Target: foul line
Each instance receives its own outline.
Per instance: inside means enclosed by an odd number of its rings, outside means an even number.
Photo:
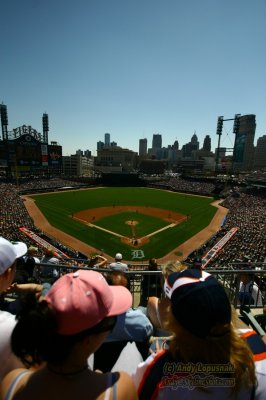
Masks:
[[[132,238],[129,238],[114,232],[99,226],[95,225],[91,223],[86,223],[87,226],[95,228],[101,230],[118,237],[121,238],[130,239]],[[172,223],[160,229],[142,237],[137,239],[140,240],[146,237],[150,237],[156,234],[165,230],[173,227],[177,225],[173,223]]]

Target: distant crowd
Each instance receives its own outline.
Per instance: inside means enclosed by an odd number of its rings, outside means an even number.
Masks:
[[[230,263],[264,263],[266,251],[265,234],[266,199],[262,196],[249,194],[238,192],[238,196],[230,195],[223,201],[222,205],[229,209],[227,216],[220,229],[211,239],[198,249],[192,249],[192,251],[185,261],[189,263],[196,257],[201,257],[233,227],[237,227],[238,230],[236,234],[217,255],[208,266],[225,267]],[[59,242],[54,238],[49,237],[43,232],[36,228],[32,219],[25,208],[23,199],[19,196],[17,186],[14,184],[0,182],[0,194],[1,198],[0,219],[1,235],[9,240],[23,241],[28,246],[34,245],[33,241],[18,230],[20,227],[24,226],[33,231],[72,258],[83,258],[85,257],[74,249],[70,249],[63,244]],[[170,178],[169,182],[175,190],[190,191],[198,192],[200,194],[213,191],[214,185],[211,183],[205,183],[188,181],[178,178]],[[35,180],[23,183],[20,189],[43,189],[69,186],[73,187],[79,185],[75,182],[63,180],[56,178],[49,180]]]
[[[43,232],[37,228],[36,228],[32,219],[25,208],[24,201],[18,194],[18,189],[15,184],[0,182],[0,189],[1,202],[0,211],[0,231],[2,236],[11,241],[22,241],[29,247],[36,243],[19,230],[20,227],[26,227],[51,244],[72,258],[79,258],[80,254],[75,249],[71,249],[50,236],[49,237]],[[69,182],[59,179],[55,179],[51,180],[46,180],[34,181],[34,189],[47,188],[55,188],[59,186],[68,185],[75,186],[76,182]],[[28,182],[23,185],[23,189],[29,188],[32,182]],[[39,248],[39,253],[40,259],[43,255]]]
[[[215,188],[214,184],[210,182],[201,182],[194,180],[186,180],[179,177],[171,177],[166,181],[164,180],[160,182],[156,182],[156,187],[160,187],[169,190],[185,192],[198,194],[201,195],[211,195]]]
[[[216,256],[212,259],[208,265],[209,267],[224,268],[231,264],[236,266],[240,264],[248,266],[255,263],[258,268],[265,262],[266,247],[265,239],[266,225],[266,200],[265,196],[252,195],[252,194],[239,193],[237,197],[233,196],[229,196],[220,204],[229,209],[229,211],[219,231],[199,249],[195,249],[188,257],[186,261],[192,262],[196,257],[201,258],[210,249],[233,227],[237,227],[238,231],[226,244]]]
[[[266,391],[266,314],[260,314],[262,320],[258,332],[250,323],[239,318],[236,310],[231,304],[225,287],[210,273],[195,264],[195,257],[199,259],[233,227],[237,227],[238,231],[218,254],[211,265],[223,267],[235,262],[240,262],[248,267],[253,263],[260,265],[265,261],[265,230],[266,199],[262,196],[233,192],[222,203],[229,211],[220,229],[204,246],[191,252],[185,263],[173,260],[159,266],[156,259],[150,259],[148,269],[140,280],[141,292],[139,305],[135,308],[132,293],[132,279],[121,253],[116,253],[112,264],[100,254],[84,259],[81,254],[50,237],[35,227],[16,186],[8,183],[0,183],[0,227],[0,358],[6,362],[0,364],[0,400],[58,399],[103,400],[112,399],[145,400],[204,399],[264,400]],[[265,304],[260,290],[249,273],[241,272],[241,285],[237,299],[238,305]],[[40,248],[18,229],[24,225],[56,248]],[[60,250],[76,260],[62,263],[57,256]],[[55,182],[41,180],[44,189],[51,188]],[[205,186],[201,185],[202,190],[212,189]],[[200,189],[195,183],[193,190]],[[100,270],[108,265],[108,270]]]

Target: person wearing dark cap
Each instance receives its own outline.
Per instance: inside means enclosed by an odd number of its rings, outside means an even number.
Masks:
[[[231,323],[231,306],[225,290],[215,278],[207,272],[194,269],[189,269],[178,273],[173,273],[166,279],[164,287],[165,293],[170,300],[170,305],[168,319],[168,330],[173,333],[173,338],[170,342],[168,349],[152,355],[143,363],[139,365],[133,379],[138,389],[139,399],[158,399],[162,400],[181,399],[199,400],[212,399],[230,399],[234,400],[265,399],[265,388],[257,387],[257,383],[253,355],[245,341],[238,334]]]
[[[7,399],[36,399],[93,400],[122,399],[136,400],[137,396],[132,380],[127,374],[118,372],[105,374],[90,370],[88,363],[89,356],[95,352],[115,325],[117,315],[126,311],[132,303],[132,295],[124,286],[109,286],[103,276],[95,271],[79,270],[73,273],[66,274],[55,282],[42,301],[37,302],[35,297],[31,297],[17,316],[18,322],[12,334],[11,341],[12,350],[23,362],[27,367],[40,366],[38,370],[34,372],[28,369],[22,369],[11,371],[2,381],[0,398]]]
[[[27,250],[26,244],[21,242],[11,242],[0,236],[0,296],[4,293],[12,283],[15,275],[17,260],[26,254]],[[2,361],[0,365],[0,380],[12,369],[22,366],[22,363],[14,355],[11,351],[10,342],[10,337],[13,329],[16,323],[15,316],[8,312],[3,311],[3,307],[0,311],[0,357]]]

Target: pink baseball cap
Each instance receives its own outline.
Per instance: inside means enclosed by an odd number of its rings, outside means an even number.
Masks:
[[[109,286],[103,275],[95,271],[79,270],[75,272],[67,274],[58,279],[47,293],[45,299],[49,305],[55,312],[57,316],[58,326],[58,334],[71,335],[93,327],[107,317],[121,314],[127,311],[132,306],[132,296],[127,288],[120,286]]]

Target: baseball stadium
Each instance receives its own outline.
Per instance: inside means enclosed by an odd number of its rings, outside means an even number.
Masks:
[[[9,315],[10,324],[7,338],[18,343],[14,354],[20,358],[26,367],[25,354],[30,366],[47,360],[47,368],[39,365],[32,377],[42,374],[42,368],[58,378],[60,395],[65,379],[72,380],[90,371],[97,377],[118,370],[132,375],[148,360],[151,352],[156,360],[170,353],[170,347],[181,330],[185,331],[184,342],[189,338],[193,355],[205,348],[209,365],[210,348],[217,345],[219,357],[225,340],[230,343],[230,350],[226,355],[226,366],[234,359],[237,349],[231,353],[232,334],[242,346],[246,340],[244,356],[250,359],[251,370],[256,368],[256,376],[266,378],[260,367],[265,362],[266,346],[266,319],[264,303],[266,291],[265,268],[265,218],[266,202],[264,190],[235,183],[217,194],[217,186],[209,181],[193,178],[161,176],[155,180],[141,177],[137,174],[112,174],[83,181],[61,175],[61,146],[48,144],[48,115],[43,115],[44,135],[39,135],[30,127],[22,127],[8,133],[5,115],[1,107],[3,139],[0,143],[1,176],[0,181],[1,204],[0,211],[0,278],[1,288],[0,315]],[[121,398],[127,398],[137,387],[142,399],[156,398],[150,393],[146,380],[144,389],[141,383],[126,389]],[[69,350],[79,362],[77,367],[65,370]],[[116,315],[110,316],[115,289],[117,290]],[[64,355],[61,364],[48,362],[59,354]],[[178,324],[174,330],[169,329],[171,318],[175,318]],[[264,396],[265,390],[261,384],[256,391]],[[7,363],[6,373],[15,368]],[[20,374],[32,374],[27,368]],[[93,349],[89,351],[88,343],[93,343]],[[24,251],[16,254],[17,246]]]

